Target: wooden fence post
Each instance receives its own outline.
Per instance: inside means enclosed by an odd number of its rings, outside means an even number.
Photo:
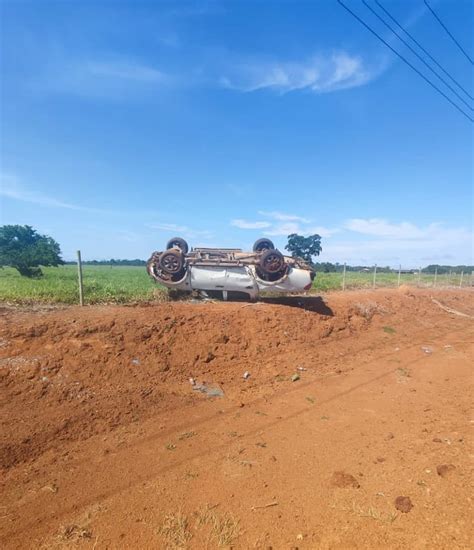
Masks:
[[[343,272],[342,291],[343,290],[344,292],[345,288],[346,274],[346,263],[344,263]]]
[[[373,283],[373,287],[375,290],[376,286],[376,278],[377,268],[377,264],[374,265]]]
[[[434,288],[436,286],[437,278],[437,273],[438,269],[436,266],[435,271],[433,285]]]
[[[462,287],[463,279],[463,269],[461,272],[460,278],[459,287]]]
[[[401,277],[401,264],[399,265],[398,276],[398,285],[396,286],[400,287]]]
[[[77,252],[78,278],[79,288],[79,301],[81,306],[85,305],[84,304],[83,295],[83,283],[82,268],[81,253],[79,249]]]

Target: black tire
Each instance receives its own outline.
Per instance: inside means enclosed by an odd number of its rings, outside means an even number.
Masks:
[[[184,264],[184,257],[183,253],[179,250],[173,248],[164,252],[160,255],[159,262],[159,266],[162,271],[170,275],[174,275],[178,273],[183,270]]]
[[[268,275],[272,275],[279,272],[283,271],[285,267],[285,263],[283,255],[278,250],[274,249],[266,250],[262,253],[259,262],[259,266],[262,272]]]
[[[182,254],[187,254],[189,250],[189,247],[187,242],[183,239],[179,237],[174,237],[168,241],[166,248],[169,249],[176,248],[182,251],[184,253]]]
[[[270,250],[275,248],[273,242],[270,240],[266,238],[261,238],[256,241],[253,246],[253,251],[256,252],[261,252],[265,250]]]

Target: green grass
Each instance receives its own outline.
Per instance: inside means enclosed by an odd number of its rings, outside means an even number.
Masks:
[[[137,266],[86,266],[83,270],[85,304],[104,303],[122,303],[151,300],[163,296],[163,288],[153,282],[146,272],[145,267]],[[20,276],[16,270],[9,268],[0,269],[0,301],[14,303],[78,303],[77,268],[69,265],[56,268],[43,268],[44,277],[37,279],[30,279]],[[318,273],[313,285],[315,291],[341,290],[343,273]],[[346,272],[346,289],[373,288],[373,273]],[[396,287],[398,283],[398,273],[377,273],[376,287]],[[452,285],[459,286],[459,275],[445,276],[438,276],[437,285],[441,286]],[[401,284],[418,285],[418,274],[401,274]],[[420,286],[432,286],[434,279],[433,275],[421,274]],[[463,285],[469,285],[470,277],[465,277]]]
[[[144,267],[136,266],[85,266],[83,269],[84,297],[86,303],[90,304],[111,302],[120,303],[151,300],[163,290],[151,280]],[[11,268],[0,269],[0,301],[16,303],[78,303],[77,267],[68,265],[55,268],[42,268],[44,275],[41,279],[30,279],[20,276],[17,271]]]
[[[315,289],[324,291],[342,289],[343,277],[343,273],[317,273],[313,286]],[[369,288],[373,288],[373,272],[358,272],[346,271],[345,289]],[[418,280],[418,273],[414,274],[401,274],[400,284],[411,285],[432,286],[434,281],[434,275],[426,274],[421,274],[420,280]],[[398,287],[398,273],[376,273],[376,287]],[[446,286],[447,282],[438,275],[437,284]],[[456,284],[453,276],[450,284]],[[457,278],[457,285],[459,282],[459,275]]]

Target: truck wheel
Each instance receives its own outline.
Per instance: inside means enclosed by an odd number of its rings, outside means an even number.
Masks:
[[[270,240],[266,238],[261,238],[256,241],[253,246],[253,251],[256,252],[261,252],[265,250],[275,249],[273,242]]]
[[[274,249],[264,251],[260,258],[259,266],[263,273],[270,275],[277,273],[283,270],[285,266],[284,258],[282,254],[278,250]]]
[[[159,260],[159,267],[166,273],[172,275],[179,273],[183,269],[184,263],[184,258],[183,253],[179,250],[173,248],[166,251],[161,254]]]
[[[166,248],[169,249],[176,248],[182,251],[183,254],[187,254],[189,250],[189,246],[185,240],[179,237],[174,237],[168,241]]]

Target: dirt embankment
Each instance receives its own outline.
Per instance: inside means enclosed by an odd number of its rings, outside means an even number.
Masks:
[[[234,400],[243,397],[231,386],[241,380],[244,372],[249,371],[253,377],[245,387],[258,392],[262,382],[271,382],[274,377],[315,363],[315,342],[347,337],[366,329],[374,318],[394,309],[393,298],[384,297],[376,302],[364,295],[353,303],[335,301],[331,308],[320,298],[294,298],[278,300],[274,303],[169,303],[146,307],[93,307],[17,313],[4,311],[0,367],[1,383],[5,390],[4,418],[16,417],[15,425],[8,423],[1,429],[4,436],[0,456],[0,466],[7,467],[35,456],[61,440],[87,437],[127,422],[133,422],[164,408],[176,406],[183,398],[187,403],[197,397],[189,389],[189,378],[216,383]],[[322,364],[316,368],[323,374],[326,367]]]
[[[56,465],[82,454],[89,441],[105,441],[112,434],[146,432],[154,418],[166,418],[171,424],[179,419],[181,425],[198,407],[246,410],[256,402],[265,403],[294,390],[295,386],[351,375],[377,361],[400,371],[397,376],[404,384],[410,377],[404,362],[394,358],[394,354],[406,352],[408,364],[415,357],[428,358],[439,351],[439,342],[451,332],[468,330],[470,319],[445,311],[432,301],[430,292],[402,289],[397,291],[353,292],[329,295],[327,299],[294,297],[251,304],[235,303],[171,303],[134,307],[93,307],[50,310],[2,310],[0,332],[1,433],[0,440],[0,462],[10,500],[6,504],[15,508],[15,499],[22,498],[12,482],[26,474],[24,484],[33,483],[32,471],[47,473],[50,479]],[[474,315],[473,293],[467,291],[436,291],[436,299],[448,308]],[[355,470],[349,474],[342,470],[333,472],[332,488],[338,487],[337,480],[351,479],[348,487],[354,490],[363,483]],[[28,515],[24,510],[14,523],[6,525],[17,545],[22,546],[18,528]],[[209,387],[223,392],[224,398],[210,399],[195,387]],[[277,538],[267,537],[269,546],[288,547],[280,532]],[[259,526],[248,527],[248,538],[236,537],[244,548],[257,531]],[[295,407],[291,400],[281,406],[277,418],[282,418]],[[360,453],[356,439],[347,441],[347,454]],[[292,429],[280,435],[291,447]],[[297,481],[304,472],[293,470],[287,474]],[[128,547],[141,541],[151,545],[150,539],[128,540]],[[308,388],[305,405],[316,402]],[[303,534],[302,547],[312,547],[307,535]],[[47,522],[34,528],[44,536]],[[53,513],[50,529],[57,531]],[[107,547],[118,547],[111,537]],[[390,388],[381,388],[391,400]],[[361,516],[356,509],[349,515]],[[300,514],[307,512],[303,502]],[[403,506],[410,508],[406,500],[401,501]],[[405,409],[407,417],[413,412]]]

